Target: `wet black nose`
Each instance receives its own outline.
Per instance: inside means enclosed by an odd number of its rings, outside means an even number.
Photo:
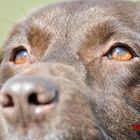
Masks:
[[[2,88],[0,94],[0,103],[2,111],[2,113],[7,120],[14,123],[19,121],[24,118],[24,121],[41,121],[46,118],[49,114],[55,107],[57,103],[58,95],[58,91],[55,85],[51,82],[45,78],[41,77],[31,76],[23,76],[21,77],[13,78],[6,82]]]

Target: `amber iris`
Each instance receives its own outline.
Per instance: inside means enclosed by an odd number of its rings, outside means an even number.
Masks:
[[[127,61],[133,58],[133,56],[131,52],[126,48],[122,47],[116,47],[112,49],[109,55],[109,58],[112,59],[119,61]]]
[[[18,51],[17,51],[15,55],[14,62],[16,64],[21,64],[27,62],[29,59],[29,55],[27,51],[28,50],[20,50]]]

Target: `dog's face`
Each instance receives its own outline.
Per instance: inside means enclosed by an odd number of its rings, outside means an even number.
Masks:
[[[134,140],[139,139],[139,132],[132,129],[131,125],[140,122],[140,13],[140,7],[138,3],[122,2],[107,0],[94,1],[90,0],[86,1],[78,1],[66,2],[42,8],[32,13],[25,19],[16,25],[2,48],[1,55],[0,79],[2,85],[0,93],[0,139],[3,140],[89,140],[109,140],[113,139],[124,140]]]

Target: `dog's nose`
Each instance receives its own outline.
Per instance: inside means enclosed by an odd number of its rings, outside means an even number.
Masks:
[[[2,88],[1,90],[0,97],[0,106],[1,104],[2,113],[7,120],[14,123],[19,121],[20,123],[20,120],[25,119],[22,121],[43,121],[43,119],[47,118],[47,115],[49,115],[51,111],[55,108],[57,102],[58,96],[58,91],[55,85],[51,82],[45,78],[41,77],[29,76],[23,76],[21,77],[13,78],[6,82]]]

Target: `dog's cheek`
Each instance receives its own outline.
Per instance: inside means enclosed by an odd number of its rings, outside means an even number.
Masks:
[[[16,71],[10,67],[6,64],[4,65],[2,65],[0,71],[0,83],[2,83],[2,84],[6,82],[9,78],[16,74]]]
[[[8,79],[19,73],[27,68],[28,68],[29,64],[25,64],[17,65],[12,62],[7,62],[3,61],[0,68],[0,82],[1,84],[5,83]]]
[[[132,79],[133,83],[132,81],[131,84],[130,83],[127,89],[125,93],[124,91],[124,96],[126,103],[133,107],[134,108],[140,113],[140,82],[137,78],[134,82]],[[139,77],[138,75],[137,77]]]
[[[104,128],[110,128],[108,129],[113,135],[114,133],[114,137],[120,137],[120,139],[125,139],[121,136],[123,135],[123,130],[125,130],[129,134],[130,132],[134,134],[133,129],[132,131],[131,124],[133,123],[137,120],[139,119],[139,114],[137,109],[139,106],[138,100],[140,96],[139,92],[140,86],[136,87],[135,83],[133,89],[134,90],[130,90],[130,83],[133,83],[134,78],[139,79],[138,72],[139,71],[135,72],[136,69],[140,69],[135,67],[140,62],[130,63],[119,63],[117,62],[115,66],[113,62],[108,61],[105,64],[105,61],[100,61],[100,64],[98,60],[88,64],[87,67],[89,76],[87,77],[90,77],[88,81],[92,91],[91,96],[92,100],[91,101],[95,108],[96,116],[97,114],[98,121],[104,125]],[[111,129],[110,127],[111,125],[115,126]],[[105,121],[106,118],[109,118],[110,121],[107,120]],[[118,133],[122,133],[122,135],[118,135]],[[137,99],[137,104],[133,102],[136,101]],[[135,77],[134,73],[137,73]],[[127,101],[129,98],[129,104]],[[103,110],[100,113],[99,110]],[[94,103],[92,102],[94,99]],[[121,123],[118,122],[123,122]]]
[[[128,80],[127,79],[127,84],[125,89],[126,89],[123,95],[124,95],[125,100],[128,104],[134,108],[140,113],[140,63],[139,61],[135,63],[130,67],[129,68],[130,73],[129,76],[130,76]]]

